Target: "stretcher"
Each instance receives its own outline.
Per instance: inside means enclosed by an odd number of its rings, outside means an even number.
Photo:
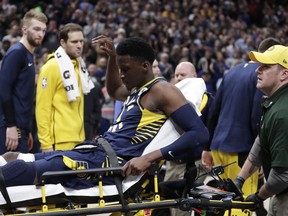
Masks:
[[[193,182],[194,179],[186,179],[185,188],[185,194],[182,190],[181,196],[174,196],[167,198],[161,194],[159,182],[159,168],[162,162],[153,165],[150,170],[137,176],[129,176],[113,185],[102,185],[102,178],[105,172],[113,172],[115,179],[121,179],[121,167],[116,167],[55,172],[47,172],[42,175],[38,185],[33,185],[17,186],[5,188],[7,192],[5,195],[5,190],[1,190],[0,199],[0,208],[4,215],[87,215],[105,213],[116,213],[119,215],[149,215],[154,209],[173,208],[178,208],[184,211],[192,210],[201,212],[202,210],[214,212],[233,208],[238,209],[251,209],[255,208],[255,204],[236,200],[237,194],[233,191],[224,191],[222,183],[222,188],[209,188],[208,192],[206,187],[194,187]],[[98,177],[98,183],[92,188],[77,190],[64,187],[60,184],[46,184],[46,180],[55,176],[64,175],[80,175],[86,173],[97,173]],[[145,154],[168,145],[177,139],[181,135],[181,131],[168,119],[161,128],[158,134],[146,148],[143,154]],[[186,79],[179,83],[178,86],[185,96],[192,104],[196,111],[200,113],[198,107],[201,107],[202,96],[206,89],[204,82],[198,82],[197,92],[195,88],[195,79]],[[187,184],[189,186],[187,191]]]
[[[107,172],[112,172],[116,175],[121,175],[121,167],[115,168],[110,168],[70,171],[60,172],[47,172],[43,174],[40,184],[36,186],[31,185],[11,187],[7,188],[11,203],[10,205],[2,196],[0,199],[0,205],[5,215],[86,215],[115,212],[125,215],[145,215],[138,212],[144,210],[158,209],[165,208],[178,208],[184,211],[193,210],[197,212],[206,211],[216,213],[231,209],[236,209],[247,210],[255,208],[255,204],[250,202],[243,202],[231,180],[217,179],[222,172],[222,165],[213,169],[213,176],[216,172],[217,180],[222,185],[220,189],[207,185],[191,186],[187,192],[180,197],[176,197],[168,199],[163,198],[159,189],[158,175],[159,173],[158,164],[154,164],[149,171],[141,176],[127,178],[122,183],[120,189],[113,185],[103,186],[101,182],[101,174]],[[100,180],[97,187],[79,190],[74,190],[66,188],[59,184],[55,185],[45,184],[45,180],[56,175],[66,175],[88,173],[98,173]],[[87,207],[87,204],[95,204],[96,202],[97,206]],[[153,186],[149,188],[148,184]],[[230,191],[224,190],[225,189],[230,189]],[[247,214],[250,215],[249,210]],[[220,166],[221,170],[219,173]]]

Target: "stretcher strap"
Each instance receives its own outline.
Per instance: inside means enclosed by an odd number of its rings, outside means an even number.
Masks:
[[[98,139],[97,137],[97,142],[102,145],[106,152],[108,156],[110,163],[113,167],[119,167],[118,160],[117,156],[115,152],[112,148],[109,142],[104,139],[105,138],[100,137]]]
[[[11,202],[8,192],[6,188],[4,177],[2,171],[1,167],[0,169],[0,190],[3,196],[6,201],[8,208],[11,207]]]
[[[98,137],[100,138],[97,138],[97,142],[102,145],[106,152],[108,156],[110,163],[113,167],[119,167],[118,160],[117,156],[115,152],[112,148],[109,142],[102,137]],[[119,175],[114,175],[114,179],[116,187],[118,191],[120,197],[120,201],[123,207],[125,206],[125,202],[123,194],[122,184],[122,180]]]

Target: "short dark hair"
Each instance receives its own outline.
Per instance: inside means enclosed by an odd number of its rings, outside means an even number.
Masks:
[[[137,37],[131,37],[124,40],[124,41],[117,46],[116,51],[117,55],[123,56],[124,55],[128,55],[133,58],[140,61],[148,61],[152,66],[154,59],[155,61],[155,52],[151,45],[144,40],[144,39]]]
[[[260,52],[264,52],[269,48],[272,46],[277,45],[282,45],[280,41],[277,39],[273,37],[269,37],[267,38],[262,40],[259,45],[258,50]]]
[[[69,23],[65,25],[61,28],[60,27],[59,36],[59,40],[63,39],[66,43],[68,39],[68,33],[71,32],[79,32],[77,31],[83,32],[83,27],[78,24],[73,23]]]

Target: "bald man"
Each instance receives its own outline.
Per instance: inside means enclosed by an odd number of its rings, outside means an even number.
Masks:
[[[195,67],[192,63],[185,61],[186,62],[182,62],[177,65],[175,71],[175,79],[176,83],[177,83],[184,79],[189,78],[195,78],[197,77],[197,73]]]

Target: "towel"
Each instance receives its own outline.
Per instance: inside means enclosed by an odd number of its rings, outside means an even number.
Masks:
[[[66,53],[64,49],[60,46],[55,52],[54,56],[58,63],[63,84],[66,91],[68,102],[76,101],[77,97],[80,97],[80,92],[78,87],[78,83],[75,70],[70,58]],[[82,89],[84,94],[88,94],[93,87],[94,89],[94,85],[91,79],[87,70],[84,62],[82,58],[78,56],[77,60],[79,65],[79,71]]]
[[[206,91],[206,86],[204,80],[201,78],[186,78],[179,82],[174,85],[179,88],[182,92],[187,100],[188,100],[195,110],[200,117],[201,115],[201,113],[199,109],[201,105],[203,95]]]
[[[81,80],[82,88],[84,94],[88,94],[92,88],[93,89],[95,87],[93,82],[90,77],[89,73],[86,67],[86,65],[82,57],[78,57],[77,60],[79,64],[80,80]]]

